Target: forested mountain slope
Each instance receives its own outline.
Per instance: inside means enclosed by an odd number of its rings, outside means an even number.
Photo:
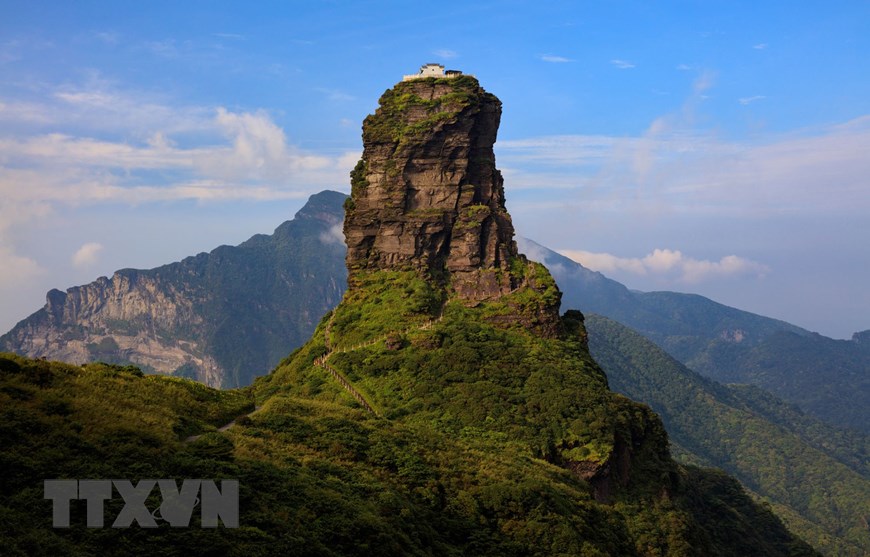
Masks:
[[[870,499],[870,480],[868,476],[868,439],[860,434],[836,429],[798,411],[757,388],[744,386],[725,386],[694,373],[637,332],[605,317],[590,314],[586,320],[591,354],[607,373],[611,389],[647,403],[660,415],[681,460],[723,469],[771,504],[792,530],[830,555],[864,555],[870,552],[870,538],[866,523],[867,504]]]

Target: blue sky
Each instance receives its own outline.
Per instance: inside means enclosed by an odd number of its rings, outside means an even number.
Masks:
[[[736,307],[783,319],[840,339],[870,327],[870,12],[868,2],[676,2],[441,2],[431,10],[400,2],[137,2],[0,2],[0,254],[6,265],[0,277],[0,331],[42,306],[46,290],[84,283],[123,267],[148,268],[268,231],[292,216],[310,194],[327,188],[349,191],[347,174],[361,153],[360,125],[383,91],[431,60],[474,75],[505,103],[496,156],[505,177],[508,204],[518,232],[637,289],[696,292]]]

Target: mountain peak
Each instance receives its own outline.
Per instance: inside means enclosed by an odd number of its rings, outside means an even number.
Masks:
[[[399,83],[382,95],[377,111],[365,119],[363,126],[363,156],[351,174],[352,196],[346,207],[344,230],[348,246],[347,263],[351,288],[356,274],[369,270],[416,270],[431,278],[447,278],[453,291],[461,298],[472,301],[493,300],[519,288],[524,280],[511,268],[528,264],[518,253],[511,220],[504,203],[503,179],[496,167],[493,150],[501,114],[501,103],[497,97],[485,91],[472,76],[459,76],[451,78],[421,78]]]
[[[332,224],[339,222],[343,216],[340,211],[336,212],[336,207],[340,207],[347,195],[340,192],[329,190],[325,190],[318,193],[311,195],[303,207],[295,214],[294,218],[302,220],[311,219],[324,220]]]

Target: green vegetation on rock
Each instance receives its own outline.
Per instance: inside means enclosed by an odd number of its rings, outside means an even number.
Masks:
[[[416,473],[430,481],[415,491],[491,526],[485,546],[471,545],[483,554],[646,555],[739,555],[814,554],[809,548],[789,535],[772,513],[754,504],[734,480],[705,471],[676,465],[669,457],[667,435],[657,417],[647,408],[608,391],[606,378],[587,352],[581,316],[576,311],[565,316],[559,338],[542,338],[522,327],[502,327],[494,324],[486,303],[472,307],[453,299],[438,309],[443,293],[413,272],[377,271],[364,273],[332,315],[324,319],[310,341],[254,387],[261,400],[310,399],[320,404],[359,407],[354,399],[313,362],[323,355],[381,410],[382,418],[369,417],[366,423],[405,431],[428,446],[423,460],[414,460]],[[527,288],[494,302],[509,308],[511,295],[529,296],[527,307],[545,303],[539,290]],[[743,518],[723,528],[710,518],[720,512],[737,514]],[[550,275],[533,267],[531,273],[542,283]],[[394,469],[402,476],[411,472],[397,462]],[[757,524],[766,530],[739,532]],[[708,490],[717,491],[716,500],[708,498]],[[696,521],[696,514],[708,517],[706,522]]]
[[[476,79],[470,76],[462,76],[458,78],[445,79],[429,78],[400,83],[385,92],[380,99],[380,107],[377,113],[366,118],[363,126],[364,142],[395,143],[400,144],[423,137],[439,124],[453,120],[457,113],[476,104],[479,96],[485,94]],[[434,85],[449,88],[450,92],[431,99],[422,98],[415,91],[421,85]]]

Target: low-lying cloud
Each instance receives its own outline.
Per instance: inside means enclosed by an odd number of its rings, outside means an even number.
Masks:
[[[734,255],[725,256],[717,261],[697,259],[684,255],[680,250],[656,249],[643,257],[622,257],[607,253],[598,253],[580,250],[556,250],[561,254],[592,270],[607,273],[612,273],[620,271],[637,275],[654,275],[671,277],[686,283],[696,283],[711,279],[727,277],[752,275],[763,278],[771,269],[760,263]]]
[[[320,241],[325,244],[345,245],[345,237],[343,231],[343,223],[339,222],[332,226],[325,232],[321,233],[319,237]]]

